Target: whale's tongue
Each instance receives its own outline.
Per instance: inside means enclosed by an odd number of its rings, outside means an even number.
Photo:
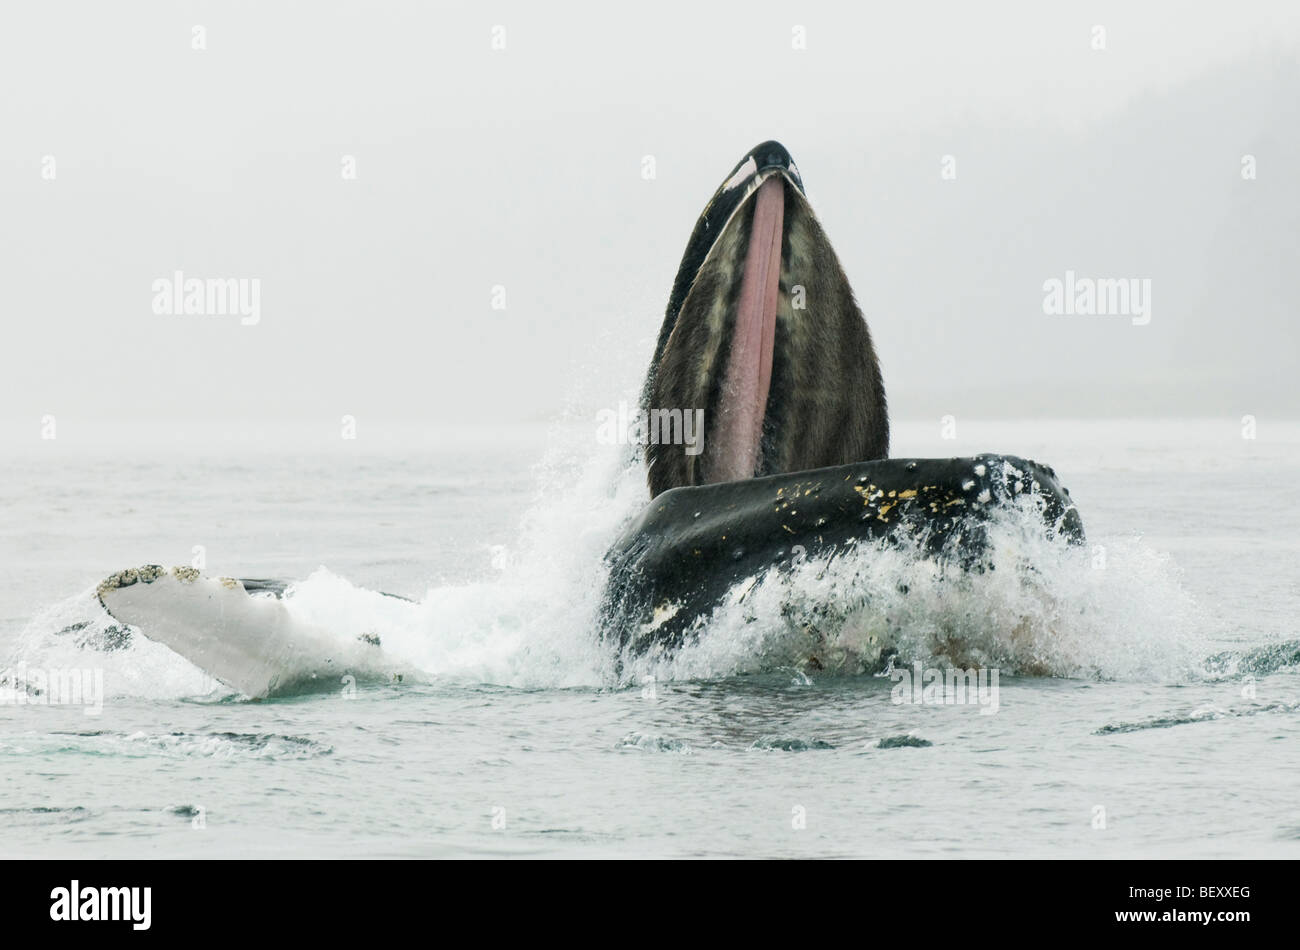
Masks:
[[[779,286],[784,207],[782,176],[772,174],[757,191],[736,319],[724,371],[720,401],[706,436],[711,443],[703,478],[708,482],[734,481],[754,477],[758,461],[763,422],[770,388]]]

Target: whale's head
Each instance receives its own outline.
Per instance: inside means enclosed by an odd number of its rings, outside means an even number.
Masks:
[[[731,481],[885,457],[889,448],[885,393],[870,335],[839,261],[806,198],[802,177],[786,148],[770,140],[748,151],[721,183],[695,224],[676,276],[642,397],[648,420],[646,459],[651,496],[676,487]]]

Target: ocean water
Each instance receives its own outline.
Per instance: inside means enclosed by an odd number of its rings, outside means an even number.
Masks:
[[[946,440],[937,422],[896,424],[893,455],[947,456],[997,450],[1051,463],[1081,509],[1089,544],[1069,551],[1039,540],[1012,513],[998,529],[994,572],[960,577],[899,551],[871,550],[759,584],[716,615],[696,643],[672,658],[618,664],[598,633],[603,550],[645,501],[642,475],[623,447],[595,445],[593,420],[580,414],[552,425],[511,429],[496,439],[433,431],[411,443],[117,448],[56,442],[27,446],[0,461],[0,668],[92,668],[103,675],[103,707],[0,704],[0,853],[7,857],[460,856],[1083,856],[1280,856],[1300,853],[1300,424],[1262,419],[1249,439],[1239,420],[965,422]],[[135,634],[126,645],[90,642],[64,630],[92,613],[94,584],[124,566],[191,563],[200,548],[209,574],[294,579],[290,609],[346,637],[363,624],[420,677],[256,702],[239,697],[166,648]],[[996,705],[897,703],[894,679],[861,671],[886,641],[898,650],[897,667],[979,666],[998,670]],[[375,615],[374,589],[412,598]]]

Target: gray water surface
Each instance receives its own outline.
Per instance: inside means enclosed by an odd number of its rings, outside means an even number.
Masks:
[[[7,857],[718,856],[1262,856],[1300,853],[1300,682],[1297,575],[1300,516],[1300,426],[1275,426],[1271,438],[1245,444],[1228,423],[1016,423],[989,430],[984,443],[941,443],[921,427],[903,432],[895,454],[952,455],[998,448],[1049,460],[1075,495],[1093,543],[1109,551],[1101,573],[1059,583],[1053,595],[1091,623],[1060,628],[1069,645],[1047,677],[1002,670],[997,707],[895,704],[889,678],[819,673],[738,635],[722,636],[686,669],[659,668],[652,683],[612,680],[595,628],[583,625],[599,580],[598,553],[639,501],[613,461],[547,473],[515,445],[380,455],[252,451],[227,457],[117,456],[59,446],[0,462],[0,522],[6,582],[0,587],[0,663],[84,664],[104,670],[105,700],[98,716],[76,706],[0,706],[0,853]],[[247,702],[157,644],[138,643],[110,653],[78,649],[56,631],[85,608],[90,587],[116,568],[145,562],[186,563],[203,544],[209,573],[305,579],[316,571],[317,609],[347,614],[348,584],[416,598],[410,625],[385,637],[425,669],[429,681]],[[899,623],[925,627],[936,610],[991,623],[1029,608],[1012,592],[975,588],[972,603],[924,602]],[[1010,631],[984,630],[994,651]]]

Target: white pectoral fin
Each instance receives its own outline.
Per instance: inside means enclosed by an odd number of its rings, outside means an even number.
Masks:
[[[362,638],[351,638],[318,628],[295,617],[281,598],[272,593],[249,594],[240,581],[229,578],[205,578],[188,568],[165,569],[152,567],[120,572],[99,585],[100,600],[115,619],[135,627],[148,638],[165,645],[218,680],[255,699],[286,692],[341,689],[341,679],[347,675],[372,677],[395,669],[376,642]]]

